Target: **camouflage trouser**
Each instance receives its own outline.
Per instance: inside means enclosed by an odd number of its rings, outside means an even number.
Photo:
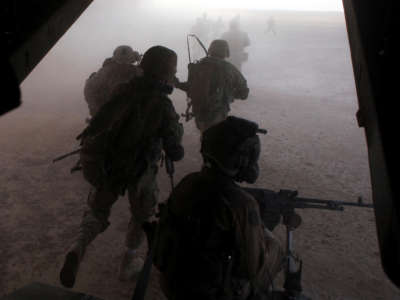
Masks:
[[[272,282],[279,272],[283,269],[285,262],[285,254],[280,244],[280,243],[270,231],[266,229],[264,233],[265,242],[266,246],[264,254],[264,259],[257,275],[252,285],[249,280],[246,280],[233,278],[232,283],[232,289],[233,293],[232,300],[265,300],[270,298],[268,297]]]
[[[271,284],[277,275],[283,268],[285,264],[285,253],[278,239],[266,228],[264,235],[266,243],[266,249],[264,257],[264,263],[257,277],[257,284],[259,288],[259,292],[263,293],[267,292]]]
[[[128,185],[127,189],[130,206],[131,216],[126,237],[126,246],[132,249],[138,248],[144,239],[145,235],[142,229],[142,223],[152,216],[157,203],[158,193],[158,189],[156,179],[157,169],[157,165],[153,164],[148,167],[137,181]],[[89,194],[87,203],[88,207],[84,214],[80,228],[80,239],[84,239],[84,245],[87,246],[97,235],[106,230],[109,225],[109,217],[112,205],[117,201],[118,196],[110,190],[107,186],[103,185],[102,188],[93,189]]]
[[[223,121],[227,118],[227,113],[225,112],[217,112],[219,113],[215,113],[213,118],[208,118],[207,116],[204,118],[199,117],[195,117],[195,122],[197,127],[200,131],[202,133],[206,130],[214,125]]]
[[[232,300],[263,300],[269,299],[268,296],[271,285],[274,279],[284,266],[285,260],[284,262],[285,254],[280,244],[280,243],[270,231],[266,229],[264,233],[265,243],[266,246],[264,254],[264,259],[257,275],[252,285],[248,280],[232,278],[232,292],[233,290]]]

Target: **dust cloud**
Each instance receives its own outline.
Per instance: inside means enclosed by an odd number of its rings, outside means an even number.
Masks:
[[[88,110],[83,97],[83,86],[87,77],[100,68],[105,58],[110,57],[116,46],[125,44],[142,53],[153,45],[165,45],[178,53],[178,78],[186,79],[188,58],[186,38],[196,20],[205,13],[211,24],[221,17],[223,22],[222,32],[228,29],[229,21],[239,13],[241,29],[249,34],[251,44],[246,50],[250,55],[242,69],[250,88],[249,100],[234,102],[231,114],[252,119],[268,130],[268,135],[262,137],[261,176],[256,185],[272,189],[298,189],[299,195],[354,202],[359,195],[371,203],[371,191],[364,133],[355,120],[357,101],[343,12],[322,12],[231,10],[199,10],[182,7],[157,6],[155,1],[96,0],[53,48],[22,85],[23,107],[0,118],[0,159],[3,165],[0,181],[0,241],[2,253],[0,257],[0,296],[33,281],[43,282],[59,286],[58,277],[64,254],[76,233],[89,187],[80,174],[70,175],[69,170],[75,161],[73,157],[56,164],[50,163],[54,157],[77,148],[75,137],[84,128]],[[306,294],[316,299],[399,299],[400,294],[385,277],[380,264],[373,210],[350,208],[343,212],[301,211],[303,225],[295,232],[295,250],[303,257],[304,289]],[[106,299],[130,299],[133,288],[132,283],[121,283],[117,281],[118,266],[122,257],[124,234],[129,219],[126,199],[120,199],[113,209],[110,228],[89,247],[74,289]],[[192,122],[184,123],[186,158],[176,165],[176,180],[201,167],[198,132]],[[157,272],[153,272],[151,286],[146,299],[164,299],[158,287]],[[183,113],[186,107],[185,94],[175,90],[171,97],[178,113]],[[170,190],[164,169],[160,169],[159,182],[161,198],[165,200]],[[268,21],[273,16],[276,34],[267,31]],[[197,51],[192,40],[193,56]],[[140,255],[146,254],[144,245]]]

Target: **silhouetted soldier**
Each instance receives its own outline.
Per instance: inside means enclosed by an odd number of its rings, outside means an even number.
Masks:
[[[251,121],[229,116],[226,120],[206,130],[203,135],[201,148],[204,164],[202,170],[185,176],[173,191],[168,200],[167,205],[161,208],[161,215],[157,239],[158,243],[155,249],[154,263],[161,273],[161,287],[168,299],[179,300],[231,300],[264,299],[275,276],[284,267],[284,252],[278,241],[269,230],[265,228],[261,219],[258,204],[254,198],[243,190],[236,182],[254,183],[258,176],[258,162],[260,150],[260,142],[257,133],[259,126]]]
[[[218,17],[217,21],[214,22],[212,27],[213,31],[213,36],[215,39],[219,39],[225,26],[224,25],[222,18],[223,17]]]
[[[278,34],[276,32],[276,24],[275,19],[271,16],[270,16],[267,21],[267,29],[265,30],[265,34],[269,34],[267,33],[272,32],[274,35]]]
[[[103,106],[79,137],[82,146],[80,157],[84,177],[94,187],[88,197],[87,203],[88,207],[85,212],[79,229],[79,233],[67,254],[60,275],[61,283],[67,287],[72,287],[87,246],[92,241],[110,225],[108,220],[112,205],[127,191],[131,209],[131,218],[126,239],[127,248],[120,268],[120,280],[131,279],[142,268],[143,260],[137,254],[137,248],[141,245],[144,235],[141,225],[152,215],[157,201],[158,191],[156,179],[158,164],[163,150],[172,161],[183,159],[184,152],[181,143],[183,128],[179,122],[179,118],[168,96],[173,90],[172,83],[176,73],[177,57],[174,51],[161,46],[156,46],[149,49],[144,55],[140,65],[144,73],[143,77],[136,78],[128,83],[119,85],[113,92],[112,100]]]
[[[230,62],[234,65],[240,70],[243,63],[248,60],[248,53],[244,49],[250,45],[250,41],[247,33],[240,30],[240,25],[239,16],[238,16],[231,20],[229,27],[229,31],[224,33],[221,38],[227,41],[230,47],[230,52],[231,54],[228,60]]]
[[[140,61],[140,56],[138,52],[132,50],[130,46],[123,45],[117,47],[114,51],[112,57],[106,59],[99,71],[92,73],[85,83],[84,92],[85,99],[88,104],[90,116],[93,117],[100,109],[104,104],[110,100],[112,92],[117,85],[127,82],[134,78],[142,75],[142,72],[138,66],[134,65],[135,63]]]
[[[246,80],[239,70],[233,65],[225,60],[229,55],[229,48],[228,43],[224,40],[214,40],[210,45],[208,52],[208,56],[195,63],[189,64],[189,68],[188,81],[180,83],[177,79],[176,87],[186,91],[188,96],[191,100],[192,108],[197,128],[202,132],[213,125],[225,120],[230,110],[230,104],[236,99],[247,99],[249,91]]]

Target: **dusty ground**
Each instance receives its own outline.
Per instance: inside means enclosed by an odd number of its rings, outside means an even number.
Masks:
[[[317,28],[313,21],[301,26],[288,24],[278,27],[278,36],[264,36],[261,28],[252,32],[251,60],[243,67],[252,91],[247,103],[235,102],[231,113],[258,121],[270,133],[262,138],[263,150],[260,162],[262,174],[256,185],[272,189],[297,189],[302,196],[351,201],[361,196],[368,202],[372,202],[367,155],[363,130],[358,127],[354,117],[357,107],[349,55],[343,22],[337,22],[338,16],[331,22],[319,22]],[[37,281],[59,286],[58,275],[65,252],[73,238],[80,220],[89,187],[79,174],[69,175],[69,169],[76,159],[70,158],[56,164],[51,163],[52,158],[75,148],[74,138],[82,130],[87,112],[81,93],[84,77],[69,81],[62,77],[54,58],[50,57],[23,84],[24,106],[0,119],[0,160],[2,164],[0,179],[0,296],[33,281]],[[335,212],[314,210],[300,211],[304,222],[295,235],[295,248],[304,260],[304,291],[314,299],[400,299],[400,293],[386,278],[380,265],[373,210],[348,207],[344,212]],[[75,290],[110,300],[130,299],[135,283],[121,283],[116,279],[123,248],[124,234],[128,220],[127,199],[120,199],[113,209],[110,228],[93,242],[81,267]],[[176,180],[200,167],[199,136],[192,123],[185,124],[184,144],[187,152],[184,161],[176,164]],[[153,272],[147,299],[163,299],[157,283],[157,273]],[[168,195],[170,185],[163,169],[159,177],[162,200]],[[177,92],[172,95],[178,112],[183,112],[185,108],[184,94]],[[74,66],[69,66],[66,74],[72,74]],[[281,229],[277,233],[283,238]]]

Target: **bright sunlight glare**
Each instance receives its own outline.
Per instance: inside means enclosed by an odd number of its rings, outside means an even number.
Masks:
[[[213,9],[240,9],[263,10],[289,10],[312,11],[343,11],[343,5],[341,0],[153,0],[156,5],[160,8],[167,8],[194,9],[212,10]]]

